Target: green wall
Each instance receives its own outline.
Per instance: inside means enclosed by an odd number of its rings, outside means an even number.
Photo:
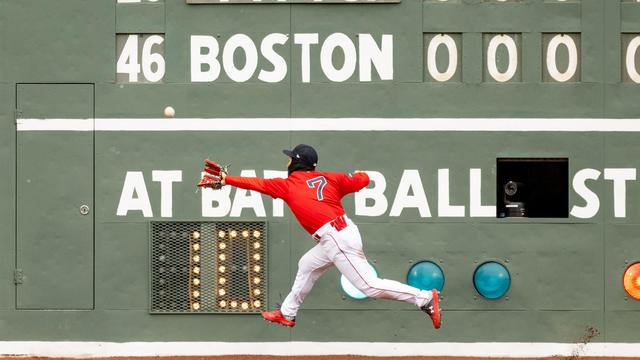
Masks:
[[[15,118],[160,118],[165,105],[172,104],[180,118],[360,117],[419,118],[638,118],[640,85],[621,82],[621,33],[640,33],[640,4],[607,0],[586,0],[563,3],[529,0],[505,5],[468,0],[449,2],[403,0],[401,4],[344,5],[188,5],[182,0],[135,4],[116,4],[114,0],[0,0],[0,165],[0,283],[0,338],[5,340],[196,341],[380,341],[384,342],[505,341],[576,342],[590,325],[601,331],[595,341],[639,342],[640,302],[627,299],[619,281],[627,263],[640,260],[640,197],[636,180],[627,182],[627,217],[613,218],[613,186],[601,177],[589,187],[600,196],[601,210],[592,219],[437,218],[437,168],[450,168],[453,204],[468,204],[469,168],[483,169],[482,197],[487,204],[495,201],[496,157],[568,157],[570,179],[582,168],[640,168],[640,142],[636,133],[454,132],[49,132],[16,133]],[[183,181],[173,186],[173,220],[205,220],[200,213],[200,195],[193,192],[204,157],[233,162],[233,169],[283,170],[285,161],[279,150],[299,143],[313,144],[320,153],[322,170],[348,171],[358,168],[379,170],[385,174],[390,205],[404,169],[419,169],[433,217],[422,219],[415,210],[405,210],[400,217],[354,217],[363,235],[366,252],[382,277],[404,281],[410,265],[420,260],[436,260],[446,273],[444,326],[438,333],[413,306],[381,300],[350,301],[340,290],[337,270],[331,270],[318,283],[301,310],[295,330],[270,325],[251,315],[149,315],[148,221],[160,219],[160,183],[150,181],[152,170],[183,170]],[[327,81],[318,65],[319,46],[312,48],[311,83],[301,83],[300,52],[291,39],[278,50],[289,66],[284,81],[270,85],[256,78],[237,84],[224,75],[211,84],[189,82],[189,36],[246,34],[256,41],[275,31],[287,34],[318,32],[321,39],[334,32],[394,35],[394,81],[359,82],[356,76],[341,84]],[[116,33],[165,33],[166,74],[162,84],[116,84]],[[285,209],[285,217],[269,217],[269,304],[273,307],[289,290],[299,257],[314,244]],[[542,33],[581,33],[580,83],[548,84],[542,80]],[[483,82],[483,33],[522,33],[520,83]],[[425,33],[461,33],[462,82],[440,83],[425,81]],[[487,301],[477,296],[470,279],[477,264],[492,259],[506,262],[513,277],[507,300]],[[138,211],[121,218],[116,211],[126,171],[143,171],[155,217],[145,219]],[[31,191],[26,180],[50,178],[62,184],[40,194]],[[91,204],[90,222],[75,226],[79,203]],[[20,285],[13,283],[14,268],[30,267]],[[66,238],[50,236],[44,224],[57,224]],[[579,196],[570,190],[570,204],[583,205]],[[348,213],[353,214],[353,196],[344,201]],[[241,219],[256,219],[254,212],[244,210]],[[264,198],[267,214],[271,214],[271,199]],[[29,242],[20,236],[33,230]]]

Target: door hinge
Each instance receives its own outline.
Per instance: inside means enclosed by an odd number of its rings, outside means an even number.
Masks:
[[[18,109],[15,109],[15,113],[14,111],[16,121],[16,123],[18,119],[22,118],[23,114],[24,113],[20,110]]]
[[[23,269],[15,269],[14,272],[14,282],[17,286],[17,284],[22,284],[24,279]]]

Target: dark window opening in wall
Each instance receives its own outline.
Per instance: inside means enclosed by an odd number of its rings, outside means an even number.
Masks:
[[[497,158],[497,217],[562,218],[567,218],[569,213],[568,198],[569,179],[568,172],[568,158]]]

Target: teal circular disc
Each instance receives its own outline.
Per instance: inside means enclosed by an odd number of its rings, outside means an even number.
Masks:
[[[438,265],[430,261],[422,261],[413,265],[409,270],[407,274],[407,284],[422,290],[427,290],[436,289],[441,292],[443,288],[445,280],[443,271]]]
[[[509,272],[505,266],[495,261],[489,261],[491,262],[486,262],[477,267],[473,276],[473,281],[475,288],[480,295],[488,299],[497,299],[505,295],[510,287],[510,276]]]

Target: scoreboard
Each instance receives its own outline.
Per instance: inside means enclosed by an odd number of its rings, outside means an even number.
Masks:
[[[117,34],[116,75],[119,83],[162,83],[165,76],[165,56],[177,56],[190,59],[190,82],[217,82],[223,74],[233,82],[243,83],[252,80],[268,83],[282,83],[292,67],[284,58],[289,46],[299,55],[300,81],[304,83],[326,81],[337,83],[354,81],[359,82],[369,82],[373,80],[394,81],[394,59],[399,56],[394,50],[395,37],[391,34],[362,33],[354,34],[335,32],[323,38],[317,33],[268,33],[260,38],[252,38],[243,33],[232,34],[222,39],[220,35],[194,34],[182,40],[189,43],[189,53],[171,54],[172,49],[165,49],[164,34]],[[541,77],[536,80],[547,83],[576,83],[593,74],[581,74],[583,55],[581,44],[584,40],[579,32],[554,32],[542,33],[538,45],[542,50],[539,58],[523,57],[523,32],[509,32],[504,33],[483,33],[473,46],[482,48],[482,54],[473,55],[482,57],[482,68],[474,69],[481,74],[482,82],[523,82],[523,71],[531,72],[528,67],[541,68]],[[424,33],[423,48],[425,82],[462,83],[463,54],[463,34],[456,32]],[[619,77],[621,82],[640,84],[640,33],[621,33],[618,51],[623,63]],[[322,71],[323,78],[311,78],[310,69],[318,65]],[[319,58],[311,58],[314,48],[320,48]],[[333,61],[336,57],[344,59],[340,64]]]
[[[266,222],[150,222],[150,259],[151,293],[150,313],[255,313],[266,310],[267,279],[266,258]]]
[[[0,325],[0,337],[11,340],[138,341],[301,342],[433,342],[411,304],[372,300],[348,290],[335,268],[322,275],[302,307],[296,332],[265,331],[258,312],[273,309],[290,288],[300,259],[314,244],[282,201],[237,188],[194,192],[204,158],[234,162],[233,174],[269,178],[288,176],[281,149],[305,142],[319,150],[321,171],[367,170],[372,183],[344,200],[345,213],[359,226],[370,264],[379,277],[442,289],[447,326],[468,331],[443,331],[436,340],[443,343],[573,343],[589,325],[604,334],[595,340],[638,344],[640,235],[640,139],[640,2],[632,0],[127,0],[0,0],[0,141],[0,161],[8,169],[0,188],[0,278]]]

